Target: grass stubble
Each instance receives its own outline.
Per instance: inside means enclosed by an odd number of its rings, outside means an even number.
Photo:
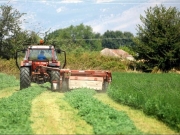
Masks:
[[[77,115],[78,111],[74,109],[62,98],[64,98],[64,94],[63,93],[59,93],[48,91],[46,91],[33,100],[32,104],[32,108],[31,121],[33,121],[32,125],[31,126],[34,132],[34,134],[93,134],[93,130],[91,126],[89,125]]]

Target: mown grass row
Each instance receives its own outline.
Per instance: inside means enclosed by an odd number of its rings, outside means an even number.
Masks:
[[[171,73],[165,74],[151,74],[139,73],[141,74],[135,73],[121,73],[115,72],[117,73],[113,73],[113,79],[112,83],[109,88],[108,93],[109,96],[116,101],[135,108],[143,110],[146,114],[154,116],[158,119],[164,122],[174,129],[175,129],[180,132],[180,79],[180,75]]]
[[[6,74],[0,73],[0,90],[7,87],[19,86],[19,82],[20,81],[16,80],[15,76],[8,75]]]
[[[2,98],[0,101],[0,109],[1,107],[0,116],[0,134],[33,134],[33,132],[30,125],[31,125],[31,122],[29,118],[31,113],[31,103],[34,98],[38,95],[42,93],[45,89],[42,87],[38,87],[40,86],[36,85],[20,91],[16,92],[11,96],[7,98]],[[44,85],[46,85],[45,83]]]
[[[126,113],[118,111],[114,109],[109,107],[109,106],[104,104],[98,100],[93,97],[93,96],[95,93],[95,91],[88,89],[77,89],[79,90],[74,90],[70,92],[65,93],[65,100],[73,107],[79,110],[78,115],[79,115],[88,123],[92,126],[95,134],[138,134],[142,133],[138,130],[136,128],[133,123],[127,115]]]

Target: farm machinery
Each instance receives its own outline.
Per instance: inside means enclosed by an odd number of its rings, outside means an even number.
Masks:
[[[20,50],[16,52],[16,64],[20,71],[20,89],[28,88],[31,84],[31,82],[37,83],[39,84],[47,82],[50,82],[52,91],[66,91],[78,88],[84,88],[82,87],[93,89],[100,91],[105,92],[108,86],[112,79],[111,73],[110,71],[94,70],[75,70],[65,69],[66,63],[66,52],[60,49],[56,49],[53,45],[47,45],[42,44],[38,45],[31,45],[26,49]],[[60,61],[58,61],[57,53],[63,53],[64,55],[64,63],[62,67]],[[20,66],[18,63],[18,53],[23,51],[25,54],[24,59],[20,62]]]

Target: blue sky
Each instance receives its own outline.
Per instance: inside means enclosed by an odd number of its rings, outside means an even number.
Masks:
[[[119,30],[123,32],[126,31],[130,32],[136,35],[137,31],[137,24],[141,24],[140,15],[145,15],[144,12],[147,8],[162,4],[168,7],[172,6],[173,7],[177,7],[180,12],[180,4],[179,0],[0,0],[0,5],[8,3],[22,13],[28,13],[24,17],[28,23],[23,23],[22,27],[27,30],[32,30],[38,32],[43,33],[48,30],[51,32],[55,30],[65,28],[71,25],[75,26],[81,24],[88,25],[92,27],[94,32],[103,34],[106,30],[112,30],[114,31]]]

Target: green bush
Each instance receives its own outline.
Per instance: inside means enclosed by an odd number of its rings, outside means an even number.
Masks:
[[[99,52],[94,51],[90,52],[86,51],[86,52],[80,50],[78,51],[70,52],[72,53],[67,52],[67,63],[65,68],[73,69],[78,70],[85,70],[89,69],[96,70],[102,70],[119,71],[126,71],[130,65],[130,63],[126,61],[121,61],[121,59],[117,58],[101,56]],[[19,73],[20,75],[19,69],[17,68],[15,59],[5,60],[7,59],[1,59],[0,57],[0,72],[8,74],[13,75],[17,78],[19,78]],[[58,60],[60,60],[61,64],[62,66],[64,62],[64,57],[63,53],[58,55]],[[23,60],[23,57],[19,57],[21,58],[18,58],[18,64],[20,64],[20,61]]]
[[[77,55],[76,53],[67,53],[67,65],[66,67],[71,69],[75,69],[80,70],[78,69],[84,70],[88,69],[101,70],[120,71],[125,71],[129,65],[126,61],[121,61],[121,59],[117,58],[101,56],[100,53],[101,52],[97,52],[93,51],[95,52],[82,52]],[[63,57],[64,56],[60,55],[58,57],[63,64]]]
[[[70,105],[77,109],[78,109],[79,112],[78,113],[86,122],[93,126],[94,133],[97,134],[140,134],[141,132],[137,130],[133,123],[129,118],[124,112],[121,112],[109,107],[109,106],[104,104],[98,100],[93,97],[93,96],[95,93],[95,91],[88,89],[77,89],[79,90],[74,90],[65,94],[65,100],[69,102]]]
[[[163,74],[159,74],[137,73],[122,73],[114,72],[113,75],[113,80],[108,90],[108,95],[113,99],[116,101],[135,108],[143,110],[146,114],[155,116],[157,118],[162,121],[166,123],[173,128],[179,131],[180,131],[180,97],[180,89],[179,91],[180,85],[180,75],[178,74],[171,73]]]

